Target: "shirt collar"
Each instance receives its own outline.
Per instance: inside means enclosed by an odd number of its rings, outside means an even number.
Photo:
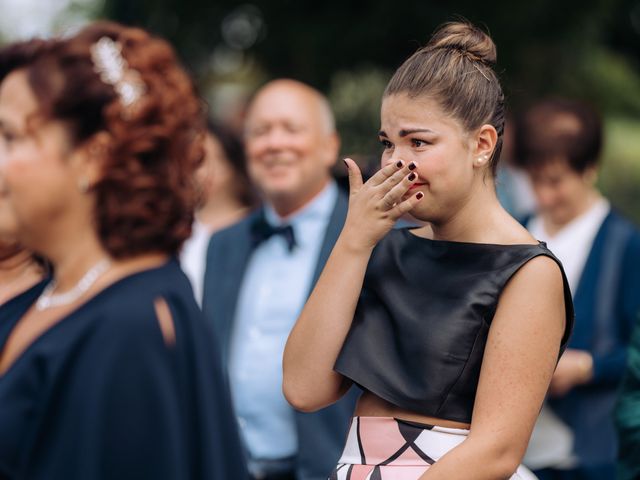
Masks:
[[[544,226],[544,222],[541,215],[534,217],[536,231],[542,234],[545,238],[540,240],[554,240],[567,238],[569,242],[573,241],[576,237],[581,238],[588,232],[595,234],[610,211],[611,207],[609,201],[605,198],[599,198],[590,208],[569,222],[553,235],[549,235]]]
[[[332,213],[338,194],[338,188],[335,181],[331,180],[319,194],[318,194],[306,205],[293,214],[283,219],[277,214],[272,205],[266,203],[264,208],[266,221],[272,225],[290,224],[295,225],[309,219],[328,219]]]

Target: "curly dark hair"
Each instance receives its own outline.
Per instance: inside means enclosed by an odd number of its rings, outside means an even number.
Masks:
[[[105,249],[116,258],[126,258],[149,252],[162,252],[175,255],[190,233],[196,201],[196,191],[193,184],[194,172],[202,160],[204,132],[206,128],[203,104],[197,95],[192,80],[180,65],[172,48],[166,41],[152,36],[142,29],[126,27],[112,22],[95,22],[71,37],[49,40],[32,40],[13,44],[0,50],[0,81],[14,70],[25,70],[31,87],[39,103],[39,114],[46,118],[65,121],[70,127],[76,146],[82,145],[99,133],[107,133],[108,144],[100,156],[103,161],[102,176],[92,188],[95,199],[95,229]],[[101,80],[91,56],[91,47],[104,36],[122,45],[121,53],[131,72],[139,74],[145,88],[142,96],[132,105],[127,108],[113,86]]]

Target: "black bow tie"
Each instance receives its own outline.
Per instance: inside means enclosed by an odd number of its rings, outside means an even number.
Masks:
[[[251,227],[251,235],[252,245],[254,248],[274,235],[281,235],[287,243],[289,252],[291,252],[296,245],[296,242],[293,227],[290,225],[274,226],[267,222],[261,214],[253,223]]]

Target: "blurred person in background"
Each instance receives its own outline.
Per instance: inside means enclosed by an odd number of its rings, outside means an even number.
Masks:
[[[207,134],[205,138],[205,154],[202,165],[197,169],[196,182],[200,197],[191,236],[184,244],[181,254],[181,265],[191,282],[197,302],[202,306],[202,289],[204,278],[207,245],[213,233],[238,221],[249,213],[250,209],[255,205],[256,199],[248,175],[242,141],[231,129],[209,121]]]
[[[213,235],[208,249],[203,302],[204,313],[215,325],[229,373],[233,402],[249,459],[249,469],[254,478],[280,480],[324,480],[337,461],[353,409],[353,402],[348,399],[315,414],[295,413],[282,394],[282,355],[286,339],[310,292],[342,227],[347,209],[347,199],[329,173],[338,155],[340,143],[329,104],[324,96],[309,86],[294,80],[282,79],[270,82],[257,92],[248,108],[245,130],[245,143],[249,174],[264,203],[263,207],[240,222]]]
[[[538,203],[538,211],[523,222],[531,233],[549,246],[563,262],[573,296],[576,316],[575,329],[566,352],[560,360],[550,386],[548,402],[552,412],[573,435],[573,444],[564,459],[556,459],[557,465],[536,472],[541,479],[614,479],[617,444],[612,414],[617,392],[626,364],[628,343],[633,326],[640,312],[640,240],[640,235],[636,227],[614,210],[596,187],[597,173],[602,144],[602,121],[600,115],[584,102],[566,99],[549,99],[535,103],[522,114],[516,126],[516,163],[529,174]],[[547,442],[548,449],[559,448],[552,442]]]
[[[196,196],[192,180],[203,153],[204,117],[190,78],[178,63],[170,44],[143,31],[98,21],[71,37],[16,43],[0,50],[1,200],[10,206],[19,244],[51,261],[54,276],[32,304],[26,304],[0,337],[0,479],[121,479],[221,480],[246,478],[242,455],[213,335],[195,302],[190,286],[175,257],[182,243],[190,235]]]
[[[527,174],[520,168],[514,165],[514,119],[508,114],[505,120],[505,126],[503,136],[503,144],[500,161],[498,168],[496,182],[496,189],[498,197],[502,205],[510,214],[516,218],[522,218],[532,213],[536,208],[535,200],[530,181]]]

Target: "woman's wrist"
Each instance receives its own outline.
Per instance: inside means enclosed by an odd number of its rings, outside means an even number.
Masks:
[[[343,230],[336,243],[336,247],[351,255],[370,257],[373,250],[375,243],[366,241],[356,235],[351,234]]]

